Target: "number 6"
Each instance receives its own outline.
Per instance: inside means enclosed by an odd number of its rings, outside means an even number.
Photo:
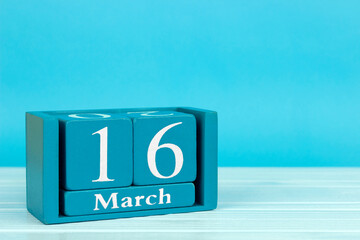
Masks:
[[[183,164],[183,154],[181,149],[176,145],[168,143],[163,144],[159,146],[159,144],[160,140],[165,133],[170,129],[178,125],[182,124],[182,122],[178,122],[167,126],[160,130],[152,139],[148,148],[147,158],[148,160],[148,165],[151,172],[155,177],[165,179],[171,178],[175,176],[181,171]],[[163,148],[167,148],[171,149],[174,153],[175,159],[175,168],[172,174],[168,176],[164,176],[160,174],[157,168],[156,163],[156,151]]]

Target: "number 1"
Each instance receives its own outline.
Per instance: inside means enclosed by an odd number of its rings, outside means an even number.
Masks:
[[[100,136],[100,175],[98,179],[94,180],[91,181],[93,182],[103,182],[114,181],[114,179],[109,179],[107,175],[107,159],[108,131],[108,127],[105,127],[94,133],[91,135],[99,134]]]

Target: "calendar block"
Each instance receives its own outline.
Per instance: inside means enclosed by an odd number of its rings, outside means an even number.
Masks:
[[[131,119],[123,115],[115,114],[95,114],[68,114],[59,116],[60,136],[60,182],[63,189],[70,190],[79,190],[131,186],[133,178],[133,166],[132,127]]]
[[[42,222],[48,224],[85,221],[188,212],[210,210],[217,207],[217,112],[192,108],[171,107],[169,108],[120,109],[32,112],[26,113],[26,194],[28,211]]]
[[[64,215],[70,216],[107,213],[124,212],[144,210],[168,208],[178,207],[193,206],[195,199],[195,189],[193,183],[182,183],[178,184],[155,185],[151,186],[138,186],[127,188],[119,188],[77,191],[61,191],[61,196],[63,204],[63,211]]]
[[[172,111],[168,111],[148,112],[144,112],[128,113],[133,120],[134,136],[134,185],[147,185],[186,182],[191,182],[195,180],[196,176],[196,121],[194,115]]]

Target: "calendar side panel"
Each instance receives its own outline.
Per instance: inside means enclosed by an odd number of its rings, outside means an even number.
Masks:
[[[26,185],[27,205],[28,211],[41,221],[44,223],[50,223],[56,221],[59,215],[59,124],[57,119],[43,112],[28,112],[26,115]]]
[[[185,107],[176,109],[179,111],[192,114],[196,117],[197,131],[197,178],[195,182],[196,194],[196,202],[204,206],[205,210],[215,209],[217,207],[218,191],[218,121],[217,112],[209,110]]]

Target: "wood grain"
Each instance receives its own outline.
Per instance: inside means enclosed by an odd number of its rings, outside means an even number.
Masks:
[[[25,200],[25,168],[0,168],[0,239],[86,239],[162,239],[272,239],[360,239],[360,169],[356,168],[219,168],[219,208],[213,211],[134,218],[54,225],[44,225],[27,212]]]

